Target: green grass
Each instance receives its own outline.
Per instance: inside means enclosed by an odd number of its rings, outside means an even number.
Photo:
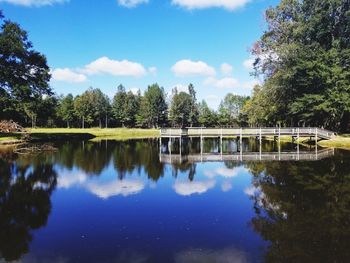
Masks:
[[[4,144],[9,143],[20,141],[21,137],[21,134],[19,133],[0,133],[0,144]]]
[[[336,138],[329,140],[320,141],[319,144],[321,146],[326,147],[339,148],[350,149],[350,139],[349,135],[340,135],[342,136],[337,136]]]
[[[84,129],[74,128],[70,129],[66,128],[37,128],[35,129],[27,129],[31,134],[32,138],[37,139],[55,139],[82,138],[98,140],[107,139],[124,140],[136,138],[153,138],[159,136],[159,130],[157,129],[120,128],[107,128],[109,129],[91,128]]]

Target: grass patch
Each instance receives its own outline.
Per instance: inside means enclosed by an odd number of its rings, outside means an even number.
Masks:
[[[136,138],[152,138],[159,137],[159,130],[155,129],[121,128],[106,128],[108,129],[92,128],[82,129],[74,128],[70,129],[66,128],[38,128],[36,129],[27,129],[31,133],[31,137],[35,140],[42,140],[75,139],[86,139],[101,140],[105,139],[118,140],[124,140]]]
[[[350,138],[348,134],[345,138],[345,136],[337,136],[336,138],[329,140],[320,141],[319,144],[321,146],[326,147],[339,148],[350,149]]]
[[[12,142],[15,142],[20,140],[22,135],[19,133],[0,133],[0,144],[4,144]]]

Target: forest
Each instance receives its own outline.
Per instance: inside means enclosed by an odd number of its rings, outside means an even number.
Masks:
[[[91,87],[79,95],[56,95],[50,86],[50,70],[45,56],[34,49],[26,31],[21,28],[19,24],[5,19],[1,12],[0,51],[0,119],[11,119],[27,127],[156,127],[171,126],[175,127],[200,126],[210,127],[219,126],[315,126],[343,132],[349,131],[350,113],[350,0],[282,0],[277,6],[269,8],[265,14],[266,28],[261,38],[254,43],[251,49],[252,56],[255,60],[252,75],[263,80],[261,85],[255,86],[250,97],[241,96],[230,93],[223,99],[217,110],[211,109],[205,101],[197,101],[195,87],[190,83],[187,92],[179,92],[175,87],[170,94],[166,94],[165,90],[157,84],[149,85],[143,94],[130,92],[122,85],[117,86],[114,98],[110,98],[99,89]]]

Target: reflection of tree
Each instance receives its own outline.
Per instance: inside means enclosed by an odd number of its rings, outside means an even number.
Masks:
[[[25,166],[18,166],[10,162],[0,160],[0,251],[1,257],[8,261],[17,260],[25,253],[28,252],[29,243],[32,238],[31,231],[45,225],[51,210],[51,205],[50,196],[56,185],[56,174],[51,165]]]
[[[139,169],[143,168],[148,176],[148,177],[156,181],[164,175],[164,164],[159,162],[159,148],[157,140],[150,139],[148,140],[132,140],[125,142],[115,142],[114,153],[114,164],[115,168],[118,172],[119,177],[124,179],[126,172],[131,172],[135,169],[141,170]]]
[[[262,170],[260,165],[247,165],[254,175],[254,183],[256,190],[254,196],[257,215],[252,221],[254,227],[270,244],[266,257],[266,262],[346,262],[350,256],[349,244],[350,240],[350,186],[349,155],[344,155],[332,159],[328,159],[317,162],[269,162],[262,164],[266,167]]]
[[[176,178],[179,172],[187,172],[188,170],[188,179],[193,182],[196,171],[196,164],[194,163],[185,162],[183,163],[174,163],[172,164],[172,168],[173,176]]]
[[[108,164],[110,162],[113,150],[113,144],[109,142],[91,142],[89,141],[85,142],[81,141],[77,142],[70,141],[59,145],[59,151],[55,158],[56,162],[63,164],[66,168],[71,168],[75,165],[84,171],[89,174],[100,174],[102,171]]]

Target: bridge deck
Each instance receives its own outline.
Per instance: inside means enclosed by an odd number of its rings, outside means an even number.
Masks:
[[[281,136],[304,137],[314,137],[318,139],[325,139],[327,140],[332,138],[336,135],[334,132],[323,129],[313,127],[311,128],[185,128],[181,129],[171,128],[162,128],[160,132],[161,137],[186,137],[184,136],[193,137],[252,137],[275,136]]]

